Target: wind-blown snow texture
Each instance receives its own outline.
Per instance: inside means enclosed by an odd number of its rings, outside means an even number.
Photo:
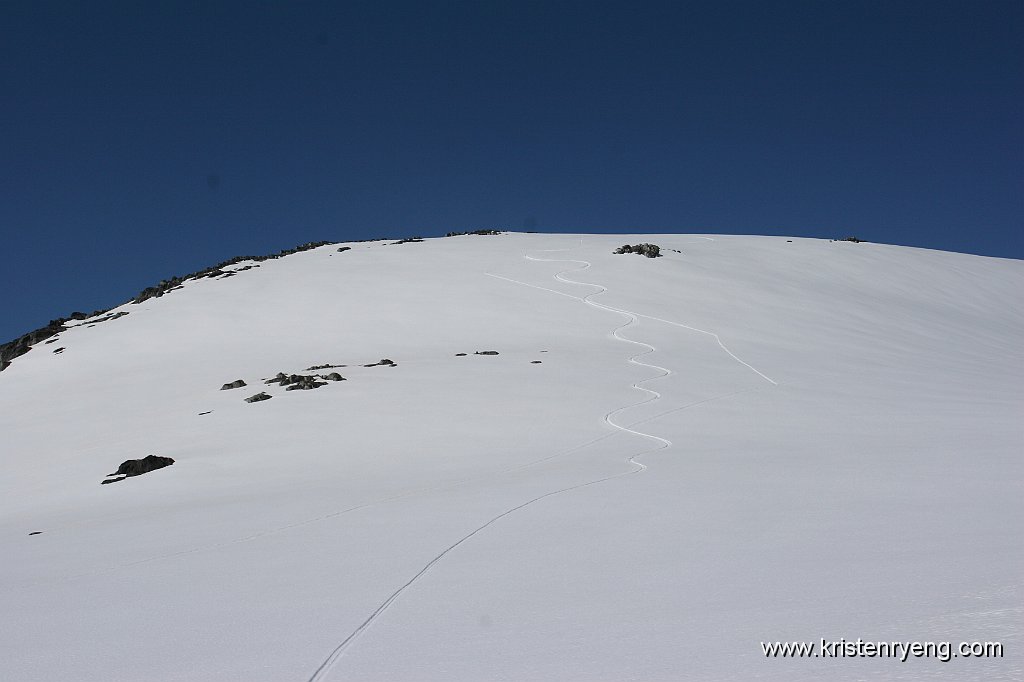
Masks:
[[[625,237],[508,234],[458,237],[405,244],[355,243],[342,254],[330,245],[272,261],[229,278],[194,280],[166,296],[123,308],[132,314],[89,329],[87,320],[20,358],[0,377],[0,678],[13,680],[617,680],[1022,679],[1024,672],[1022,385],[1024,378],[1024,263],[884,245],[764,237],[641,236],[662,246],[662,259],[612,255]],[[760,641],[859,638],[875,641],[1001,641],[1006,655],[990,659],[765,659]],[[290,393],[262,380],[326,363],[348,379]],[[99,482],[122,462],[149,454],[172,457],[176,464],[107,487]],[[263,390],[274,398],[250,404],[243,399]],[[385,357],[398,365],[363,367]],[[245,388],[219,390],[240,377]]]

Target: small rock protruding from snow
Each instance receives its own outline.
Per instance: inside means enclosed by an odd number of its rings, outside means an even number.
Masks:
[[[231,382],[226,383],[222,386],[220,390],[228,390],[237,388],[242,387],[247,385],[242,378]]]
[[[245,402],[249,403],[253,403],[271,399],[273,397],[265,392],[261,392],[257,394],[245,399]]]
[[[614,251],[615,254],[634,253],[650,258],[656,258],[661,256],[660,247],[656,245],[648,243],[640,243],[642,244],[632,245],[627,244],[620,247]]]
[[[120,481],[126,478],[141,475],[174,464],[174,459],[151,454],[141,459],[129,460],[124,461],[114,473],[108,475],[107,479],[100,482],[106,484]]]
[[[326,384],[321,381],[317,381],[320,375],[305,375],[293,374],[289,375],[279,372],[275,378],[266,381],[266,383],[277,383],[288,390],[306,390],[318,388]]]

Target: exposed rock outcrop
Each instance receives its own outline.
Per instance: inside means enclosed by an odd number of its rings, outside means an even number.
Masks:
[[[642,244],[632,245],[627,244],[620,247],[613,252],[616,254],[635,253],[650,258],[656,258],[661,256],[660,247],[656,245],[648,243],[640,243]]]
[[[321,377],[317,375],[286,374],[280,371],[275,377],[266,381],[267,384],[276,383],[288,390],[308,390],[318,388],[327,384],[323,381],[318,381]]]
[[[498,230],[490,229],[479,229],[481,230],[467,231],[457,231],[449,232],[444,236],[449,237],[467,235],[499,235],[502,233]]]
[[[174,464],[174,460],[172,458],[153,455],[148,455],[142,459],[128,460],[124,461],[114,473],[108,475],[107,479],[100,482],[106,484],[120,481],[126,478],[141,475]]]
[[[281,258],[285,256],[317,248],[334,243],[329,241],[316,241],[302,244],[290,249],[283,250],[276,254],[260,256],[238,256],[205,269],[182,276],[178,276],[162,281],[155,286],[146,288],[129,302],[137,304],[152,298],[158,298],[169,292],[178,288],[186,281],[205,278],[226,277],[232,276],[237,271],[225,271],[223,268],[245,261],[259,262]],[[258,266],[248,265],[238,269],[240,271]]]

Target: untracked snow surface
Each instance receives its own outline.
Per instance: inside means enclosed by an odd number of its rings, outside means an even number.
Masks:
[[[898,247],[773,237],[505,234],[317,248],[117,309],[130,314],[91,327],[88,319],[18,359],[0,375],[0,680],[386,680],[427,682],[443,680],[1024,680],[1024,342],[1024,262]],[[875,642],[1000,642],[1001,658],[766,658],[761,642],[859,640]],[[123,462],[151,454],[174,459],[174,465],[107,485],[99,483]],[[311,391],[264,383],[278,373],[343,375]],[[662,258],[611,254],[627,240],[658,243]],[[271,400],[244,402],[264,390]]]

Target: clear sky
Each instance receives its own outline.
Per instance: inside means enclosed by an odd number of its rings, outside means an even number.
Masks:
[[[72,312],[116,305],[160,279],[193,271],[236,255],[269,253],[307,241],[432,235],[481,228],[614,232],[706,232],[842,237],[1016,258],[1024,258],[1024,3],[983,1],[683,1],[261,2],[63,2],[2,0],[0,4],[0,286],[3,293],[0,342]]]

